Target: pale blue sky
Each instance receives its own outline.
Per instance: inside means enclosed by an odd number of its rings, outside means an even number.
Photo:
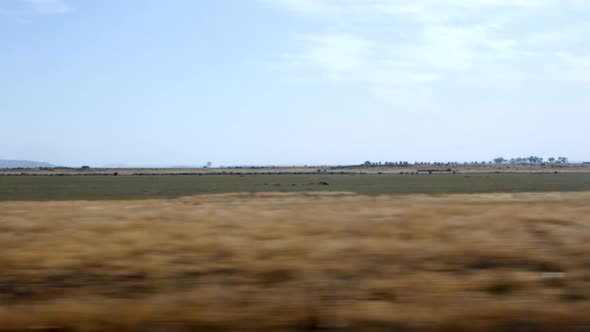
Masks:
[[[269,164],[349,164],[369,160],[406,161],[489,160],[498,156],[567,156],[572,160],[590,160],[590,1],[572,0],[169,0],[0,0],[0,159],[29,159],[74,166],[122,163],[130,165],[202,165],[210,160],[214,165]]]

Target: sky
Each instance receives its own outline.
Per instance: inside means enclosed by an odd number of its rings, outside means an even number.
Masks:
[[[292,165],[357,164],[367,161],[477,161],[535,155],[540,157],[565,156],[578,161],[590,159],[590,0],[105,0],[0,0],[0,159],[38,160],[66,166],[123,164],[128,166],[171,165]]]

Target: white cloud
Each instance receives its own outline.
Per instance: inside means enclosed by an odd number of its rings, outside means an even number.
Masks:
[[[72,10],[71,6],[64,0],[23,0],[28,3],[37,11],[41,13],[55,14],[68,12]]]
[[[301,53],[291,56],[291,60],[295,66],[308,66],[321,68],[334,74],[342,72],[352,72],[361,69],[371,57],[374,52],[372,42],[368,40],[352,34],[346,33],[327,33],[300,37],[299,41],[305,45],[305,49]]]
[[[303,14],[314,15],[329,15],[333,13],[338,10],[338,7],[334,7],[331,3],[326,1],[306,0],[266,0],[267,2],[281,6],[284,6],[288,8],[299,12]]]
[[[421,0],[262,0],[324,24],[317,32],[298,37],[299,49],[286,55],[284,59],[291,68],[310,69],[327,74],[331,78],[355,80],[370,84],[368,89],[379,95],[386,95],[385,91],[390,91],[392,95],[406,94],[415,90],[418,96],[428,95],[433,83],[439,81],[469,84],[479,81],[494,81],[498,84],[540,79],[559,81],[586,82],[590,68],[590,57],[583,45],[590,44],[590,26],[585,20],[590,11],[590,1],[572,0]]]
[[[409,15],[415,20],[432,21],[443,20],[463,16],[462,12],[457,12],[490,10],[506,8],[541,8],[551,6],[558,6],[562,3],[572,6],[576,4],[579,8],[584,1],[575,0],[456,0],[331,0],[262,0],[268,3],[283,7],[303,15],[310,15],[318,17],[329,17],[362,16],[369,17],[391,15]]]

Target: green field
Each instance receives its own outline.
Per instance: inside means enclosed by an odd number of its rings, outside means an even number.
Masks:
[[[487,174],[467,175],[463,174],[385,175],[244,175],[162,176],[0,176],[0,201],[21,200],[82,200],[115,199],[171,198],[190,195],[235,192],[271,192],[346,191],[367,194],[449,193],[527,192],[556,191],[590,191],[590,174],[584,173],[558,174],[529,174]]]

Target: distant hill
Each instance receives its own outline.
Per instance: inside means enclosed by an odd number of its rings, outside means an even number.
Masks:
[[[0,160],[0,169],[5,168],[29,168],[50,167],[54,167],[56,166],[49,163],[32,161],[20,160]]]

